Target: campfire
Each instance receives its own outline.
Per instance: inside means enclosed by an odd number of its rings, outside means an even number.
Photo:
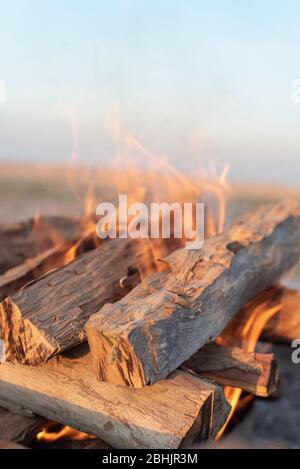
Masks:
[[[265,398],[277,395],[280,383],[280,371],[274,354],[257,351],[259,340],[289,343],[300,336],[300,293],[280,285],[281,278],[299,261],[300,207],[294,200],[286,199],[275,204],[263,205],[226,224],[225,194],[228,189],[224,172],[217,180],[209,181],[199,187],[174,173],[176,192],[173,184],[162,183],[164,200],[205,201],[205,243],[199,250],[184,249],[184,240],[172,236],[168,239],[99,239],[96,235],[97,218],[90,209],[81,217],[47,217],[37,214],[32,220],[0,226],[0,338],[0,399],[6,430],[1,438],[7,446],[19,443],[25,446],[54,445],[61,441],[93,448],[175,448],[199,446],[222,438],[243,394]],[[157,173],[147,178],[153,193],[144,190],[144,181],[139,173],[140,184],[133,185],[133,175],[117,179],[116,192],[125,192],[129,185],[137,189],[130,192],[132,200],[156,200]]]

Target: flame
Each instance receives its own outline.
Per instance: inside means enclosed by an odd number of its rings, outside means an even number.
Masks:
[[[95,195],[95,187],[101,186],[109,181],[109,193],[105,194],[106,200],[114,200],[117,194],[128,194],[128,204],[135,202],[143,202],[147,204],[151,202],[178,202],[182,203],[204,201],[206,205],[206,236],[212,236],[224,230],[226,210],[226,197],[229,187],[226,181],[228,166],[218,175],[215,167],[211,167],[210,171],[204,171],[193,177],[185,176],[172,166],[165,155],[156,155],[149,150],[131,133],[124,129],[118,109],[112,116],[111,129],[116,151],[115,160],[112,170],[104,170],[100,174],[87,168],[80,171],[82,195],[78,186],[78,174],[74,169],[79,159],[79,133],[77,117],[67,108],[61,108],[70,124],[73,146],[72,155],[66,173],[66,180],[73,196],[81,205],[83,214],[80,235],[77,241],[65,254],[61,265],[67,264],[75,259],[84,239],[88,237],[95,237],[96,231],[96,223],[92,215],[95,211],[95,201],[102,202]],[[144,248],[138,267],[142,280],[151,270],[159,271],[162,267],[162,263],[157,260],[180,246],[173,244],[172,248],[165,240],[148,238],[142,241]],[[58,431],[51,431],[51,425],[37,434],[37,441],[52,442],[62,439],[84,439],[93,437],[66,426]],[[40,225],[38,214],[35,219],[37,232]],[[180,240],[175,241],[180,244]]]
[[[187,176],[178,171],[168,160],[167,156],[153,153],[131,132],[124,127],[119,108],[115,105],[110,114],[109,128],[115,147],[115,157],[112,170],[108,174],[113,194],[112,201],[117,194],[126,194],[128,198],[128,205],[137,202],[144,202],[149,208],[150,202],[185,203],[205,202],[206,219],[206,236],[210,236],[223,231],[225,222],[226,202],[226,193],[228,189],[226,178],[228,171],[227,165],[219,176],[214,167],[193,177]],[[154,270],[159,271],[162,267],[162,263],[156,260],[164,257],[169,252],[183,245],[185,240],[174,239],[173,245],[161,239],[149,239],[143,239],[144,256],[141,256],[139,268],[141,278]],[[158,221],[161,225],[162,221],[160,217]]]
[[[267,301],[254,306],[246,323],[242,328],[242,330],[236,332],[241,342],[241,348],[248,352],[254,352],[256,345],[265,326],[270,319],[281,310],[282,306],[281,304],[271,307],[267,307]],[[216,436],[216,441],[218,441],[225,431],[231,419],[234,414],[243,391],[239,388],[225,386],[224,389],[225,396],[231,406],[231,410],[226,422],[223,427]],[[216,342],[225,346],[229,343],[228,342],[225,337],[220,336]]]
[[[46,443],[54,442],[62,440],[70,440],[77,441],[89,439],[95,439],[96,437],[80,431],[68,426],[64,426],[64,427],[57,431],[51,431],[52,428],[58,425],[54,422],[49,422],[47,426],[40,431],[36,436],[37,441],[42,442],[48,442]]]

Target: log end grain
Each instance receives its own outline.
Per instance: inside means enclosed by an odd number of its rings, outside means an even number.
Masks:
[[[37,364],[45,363],[57,350],[57,345],[51,342],[33,325],[29,319],[23,319],[20,311],[18,307],[10,298],[6,298],[0,305],[0,314],[1,336],[0,346],[2,359],[1,362],[12,361],[16,361],[28,365],[34,366]]]

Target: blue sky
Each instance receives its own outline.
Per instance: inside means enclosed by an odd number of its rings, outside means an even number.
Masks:
[[[193,170],[213,159],[219,169],[229,162],[231,177],[247,180],[257,179],[299,184],[300,148],[300,105],[291,101],[291,83],[300,77],[300,1],[254,0],[250,1],[152,0],[84,0],[0,0],[0,80],[5,80],[7,88],[7,103],[0,105],[0,160],[66,163],[75,147],[82,163],[107,164],[113,160],[115,150],[110,133],[109,118],[112,109],[118,108],[125,127],[154,153],[167,155],[172,163],[184,170]]]

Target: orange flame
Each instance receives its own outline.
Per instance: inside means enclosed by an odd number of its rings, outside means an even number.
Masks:
[[[281,304],[271,307],[267,307],[267,302],[264,302],[254,307],[249,318],[239,334],[239,339],[241,339],[241,348],[248,352],[254,352],[255,348],[260,336],[263,331],[264,327],[271,318],[281,310],[282,306]],[[225,431],[237,407],[242,391],[240,388],[225,386],[224,391],[226,398],[231,405],[231,410],[226,422],[223,427],[216,436],[216,441],[218,441]],[[228,345],[225,338],[220,335],[218,342],[223,345]]]
[[[62,440],[70,440],[77,441],[89,439],[95,439],[95,436],[84,433],[77,430],[73,428],[68,426],[64,426],[64,427],[57,431],[51,431],[51,427],[52,428],[58,424],[53,422],[49,422],[49,424],[42,430],[38,433],[36,437],[37,441],[42,442],[54,442]]]
[[[112,198],[117,194],[124,193],[128,195],[128,203],[139,202],[149,203],[154,201],[175,202],[195,202],[205,198],[207,217],[207,236],[211,236],[222,232],[224,228],[226,208],[226,194],[228,187],[226,180],[228,169],[226,166],[219,177],[214,169],[210,175],[201,174],[198,179],[186,177],[169,164],[165,156],[154,155],[148,150],[134,137],[123,129],[119,114],[115,113],[112,124],[112,133],[116,147],[115,169],[110,172],[102,173],[102,179],[98,179],[98,174],[88,171],[80,175],[86,188],[84,192],[84,202],[78,190],[77,183],[73,178],[75,173],[72,169],[71,164],[67,170],[67,180],[74,197],[84,205],[84,215],[81,230],[81,236],[65,255],[62,264],[67,264],[75,259],[83,239],[88,236],[95,236],[96,230],[96,224],[91,215],[94,211],[95,199],[95,184],[101,184],[104,178],[109,181]],[[160,240],[149,239],[145,240],[144,256],[139,267],[142,279],[149,271],[147,267],[154,264],[157,271],[162,264],[156,260],[168,254],[166,244]],[[59,431],[50,432],[50,427],[44,429],[37,436],[37,441],[56,441],[63,438],[76,439],[94,438],[90,436],[66,426]],[[70,163],[75,163],[78,158],[78,148],[79,144],[77,122],[74,116],[67,109],[65,112],[70,122],[73,144],[73,155]],[[37,214],[35,224],[39,227],[39,218]],[[138,168],[142,161],[143,168]]]

